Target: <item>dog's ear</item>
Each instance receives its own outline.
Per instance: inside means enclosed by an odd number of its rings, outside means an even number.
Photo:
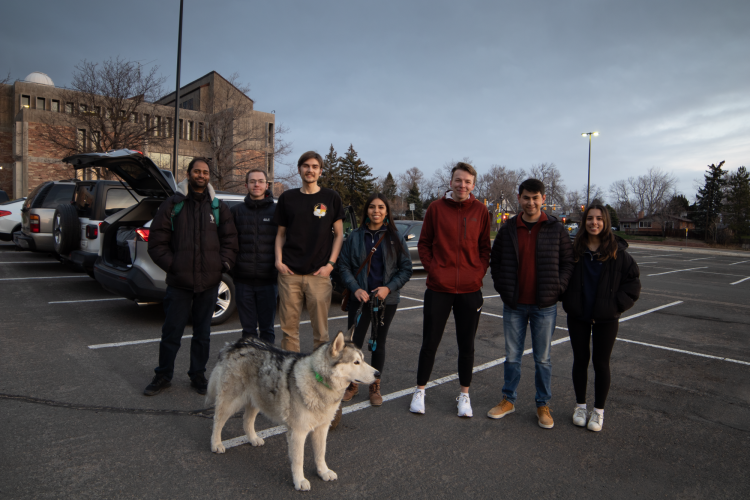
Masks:
[[[334,357],[338,356],[341,353],[345,346],[344,336],[343,332],[339,331],[336,337],[332,343],[330,348],[331,356]]]

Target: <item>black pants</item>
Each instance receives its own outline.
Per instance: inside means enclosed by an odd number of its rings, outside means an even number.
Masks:
[[[605,403],[610,385],[610,357],[617,335],[619,324],[618,320],[590,323],[568,316],[567,322],[574,358],[572,376],[577,404],[586,404],[586,394],[589,359],[592,360],[595,373],[595,408],[604,409]],[[590,339],[592,339],[593,353],[589,350]]]
[[[165,317],[159,351],[159,366],[155,369],[156,373],[162,375],[171,380],[173,376],[175,358],[180,347],[183,333],[189,318],[192,314],[193,332],[190,354],[190,367],[188,374],[191,379],[197,375],[205,373],[210,349],[210,329],[212,317],[215,309],[218,291],[218,285],[213,288],[199,293],[169,286],[163,302]]]
[[[460,386],[469,387],[471,383],[474,359],[474,341],[483,302],[481,290],[475,292],[462,294],[441,293],[427,289],[424,296],[423,342],[420,350],[417,377],[417,385],[422,386],[426,385],[430,377],[437,351],[451,310],[453,311],[456,328],[456,336],[459,354],[458,359],[458,371]]]
[[[371,361],[371,365],[382,374],[384,365],[385,355],[386,341],[389,328],[397,309],[397,304],[385,305],[385,314],[382,327],[378,323],[376,342],[376,350],[372,352]],[[369,302],[364,305],[361,318],[353,334],[353,342],[362,350],[365,336],[371,323],[371,308]],[[348,330],[355,324],[358,309],[361,303],[356,298],[352,297],[348,307]]]

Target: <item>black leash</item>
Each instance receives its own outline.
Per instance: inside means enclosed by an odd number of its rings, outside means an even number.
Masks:
[[[376,351],[377,347],[377,332],[379,326],[384,326],[385,308],[385,303],[373,295],[370,301],[371,313],[371,320],[372,326],[370,338],[368,342],[368,349],[371,351]]]

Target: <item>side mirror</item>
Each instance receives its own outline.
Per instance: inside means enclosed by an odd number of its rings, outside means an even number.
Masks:
[[[408,234],[405,238],[406,241],[409,241],[415,238],[415,235],[413,234]]]

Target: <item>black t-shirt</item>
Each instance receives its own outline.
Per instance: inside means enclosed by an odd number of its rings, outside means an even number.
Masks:
[[[312,274],[328,262],[332,250],[333,238],[332,228],[334,223],[344,217],[342,201],[337,192],[326,188],[321,188],[319,192],[312,194],[303,194],[300,189],[288,190],[282,193],[278,200],[273,222],[286,228],[286,238],[282,253],[282,262],[296,274]]]
[[[522,221],[530,232],[532,230],[534,226],[538,221],[532,222],[526,221],[526,220],[522,218]]]

